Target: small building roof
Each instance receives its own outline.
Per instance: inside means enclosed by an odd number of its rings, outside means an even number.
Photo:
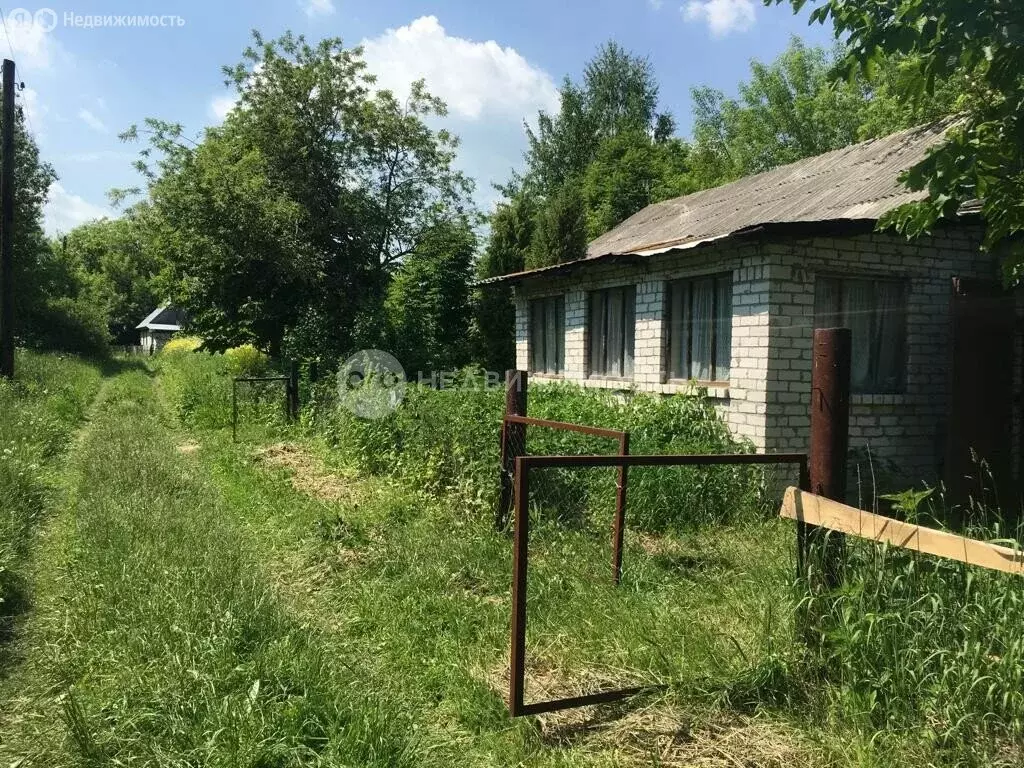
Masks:
[[[168,306],[161,306],[148,315],[135,329],[140,330],[144,329],[162,331],[176,332],[181,330],[181,325],[184,319],[182,312]]]
[[[899,180],[899,175],[925,158],[928,151],[942,142],[946,130],[957,121],[954,117],[931,124],[909,129],[802,160],[716,187],[650,205],[590,243],[585,259],[480,281],[484,283],[508,280],[582,264],[609,256],[646,256],[683,249],[753,231],[796,225],[861,222],[870,224],[898,206],[926,198],[927,191],[911,192]]]

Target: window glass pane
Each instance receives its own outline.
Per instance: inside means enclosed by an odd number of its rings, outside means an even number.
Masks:
[[[817,278],[815,285],[815,328],[826,328],[839,327],[842,322],[841,316],[839,280],[831,278]]]
[[[714,373],[714,379],[718,381],[729,381],[731,370],[732,309],[732,280],[731,275],[723,275],[717,279],[716,334],[716,369]]]
[[[873,282],[866,280],[847,279],[842,281],[843,325],[851,329],[852,334],[851,373],[851,386],[854,392],[872,391],[873,387],[871,348],[874,307]]]
[[[714,279],[701,279],[693,282],[691,316],[692,329],[691,338],[692,349],[691,360],[691,376],[700,381],[709,381],[711,377],[713,323]]]
[[[561,374],[564,370],[565,318],[564,297],[556,297],[556,367],[554,372]]]
[[[684,363],[687,353],[684,317],[685,315],[684,298],[686,291],[686,284],[681,282],[675,282],[670,285],[669,296],[669,339],[668,343],[669,359],[669,375],[673,378],[685,378]]]
[[[529,329],[529,369],[535,372],[542,370],[543,360],[543,315],[541,301],[530,301],[528,323]]]
[[[635,287],[629,287],[624,290],[624,326],[625,344],[623,358],[623,376],[632,377],[634,368],[635,319]]]
[[[605,366],[603,355],[603,351],[605,347],[605,324],[604,295],[600,292],[595,292],[590,295],[589,319],[589,369],[591,373],[600,374],[604,372]]]
[[[608,316],[608,340],[606,373],[611,376],[619,377],[623,376],[624,328],[624,297],[622,289],[608,290],[607,308]]]
[[[557,321],[556,316],[557,306],[557,302],[555,298],[550,298],[545,300],[544,304],[545,314],[545,348],[544,371],[548,373],[557,373],[557,368],[556,358],[557,350]]]
[[[897,392],[902,390],[904,378],[905,344],[905,290],[902,284],[894,282],[878,282],[876,286],[876,312],[872,345],[872,358],[875,375],[873,384],[876,392],[885,393]]]

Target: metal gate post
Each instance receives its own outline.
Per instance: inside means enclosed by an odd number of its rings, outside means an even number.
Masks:
[[[839,501],[845,501],[847,482],[847,462],[849,435],[849,415],[851,380],[852,331],[846,328],[815,329],[813,343],[812,390],[810,422],[811,428],[809,462],[809,488],[815,494]],[[831,590],[840,584],[840,569],[845,543],[842,534],[830,533],[801,523],[799,534],[802,546],[806,547],[802,560],[806,564],[812,551],[819,552],[824,585]]]
[[[616,498],[616,509],[613,533],[613,551],[614,583],[617,587],[621,582],[626,508],[628,471],[628,467],[624,464],[619,467]],[[630,455],[630,437],[628,431],[622,435],[620,442],[620,456]]]
[[[288,382],[288,411],[289,421],[294,422],[298,420],[299,406],[299,362],[293,359],[290,363]]]
[[[521,424],[505,424],[502,433],[500,495],[494,523],[496,531],[504,530],[511,514],[513,501],[513,477],[515,473],[515,459],[525,449],[526,426]],[[526,371],[509,369],[506,373],[506,391],[505,416],[527,416],[527,398],[528,376]]]

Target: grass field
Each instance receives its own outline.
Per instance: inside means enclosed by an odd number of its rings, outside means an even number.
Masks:
[[[162,366],[159,374],[129,368],[107,378],[87,415],[85,405],[99,385],[99,372],[66,374],[81,384],[83,426],[68,457],[53,464],[56,506],[20,551],[29,609],[15,621],[0,691],[0,762],[22,766],[125,765],[558,766],[679,765],[717,766],[1018,764],[1024,602],[1016,585],[964,570],[903,561],[889,552],[881,565],[868,550],[855,550],[846,592],[818,614],[842,613],[819,648],[796,642],[792,528],[779,520],[750,515],[728,522],[654,532],[630,531],[623,586],[611,587],[607,528],[540,519],[531,542],[528,698],[568,695],[610,685],[659,683],[665,691],[614,705],[514,721],[506,713],[511,546],[460,488],[442,492],[402,476],[360,471],[322,429],[284,427],[275,417],[247,424],[244,442],[235,445],[217,410],[191,400],[193,411],[215,414],[200,426],[180,408],[188,375]]]

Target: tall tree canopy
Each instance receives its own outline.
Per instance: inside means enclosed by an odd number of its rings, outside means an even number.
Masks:
[[[728,99],[720,92],[705,86],[694,90],[694,146],[691,160],[695,185],[709,187],[795,161],[946,116],[957,109],[961,86],[949,78],[943,81],[932,99],[911,101],[902,96],[900,83],[916,65],[903,57],[880,58],[870,77],[856,76],[847,80],[837,79],[836,67],[842,50],[807,46],[798,38],[793,38],[785,51],[770,64],[752,60],[750,81],[740,83],[738,98]]]
[[[525,173],[512,181],[513,194],[528,197],[536,211],[535,238],[524,257],[532,267],[558,263],[582,257],[586,242],[651,203],[688,186],[679,179],[686,174],[686,147],[671,137],[676,125],[670,114],[657,112],[659,87],[649,59],[632,54],[614,42],[605,43],[585,66],[581,83],[565,80],[560,91],[560,108],[557,114],[539,113],[535,130],[527,124],[528,144]]]
[[[168,285],[209,348],[220,349],[249,340],[277,355],[286,347],[291,354],[336,358],[356,347],[380,345],[389,337],[383,307],[393,276],[443,227],[466,230],[471,222],[470,181],[452,167],[457,140],[449,132],[430,128],[427,121],[445,116],[445,106],[417,83],[401,104],[390,91],[374,91],[359,49],[347,49],[335,38],[313,46],[291,33],[271,42],[257,35],[239,64],[225,69],[226,81],[238,90],[239,101],[222,126],[208,129],[198,146],[184,139],[179,126],[150,119],[146,125],[157,162],[143,162],[158,234],[153,240],[166,255]]]
[[[990,247],[1013,238],[1024,226],[1024,76],[1024,5],[1018,0],[1004,0],[971,3],[942,0],[893,0],[881,3],[870,0],[826,0],[811,12],[811,21],[833,21],[836,35],[846,41],[842,68],[851,76],[863,73],[870,77],[880,62],[893,55],[907,57],[908,66],[893,86],[895,96],[908,104],[934,98],[944,80],[963,78],[966,95],[960,104],[965,119],[948,133],[946,142],[905,175],[909,188],[929,191],[928,200],[900,208],[881,223],[893,223],[909,235],[926,231],[941,218],[953,216],[963,201],[980,198],[986,226],[986,245]],[[1007,264],[1009,277],[1018,278],[1022,261],[1019,247]],[[796,11],[802,9],[806,0],[789,0]]]

